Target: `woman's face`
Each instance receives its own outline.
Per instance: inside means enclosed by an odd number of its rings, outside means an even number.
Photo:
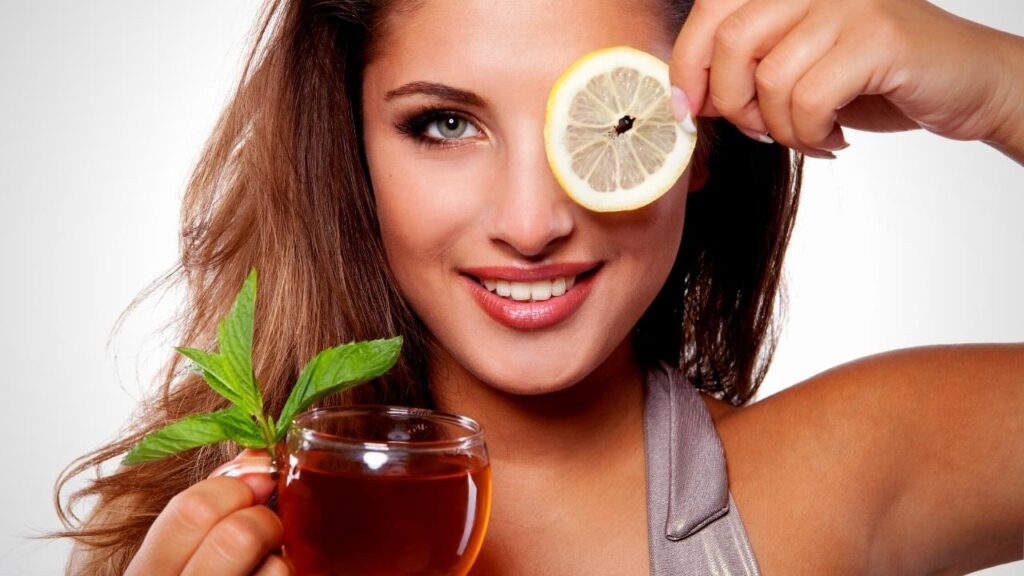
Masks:
[[[599,48],[628,44],[669,61],[671,39],[642,2],[599,0],[552,3],[548,1],[434,0],[392,15],[378,44],[382,50],[364,71],[363,98],[365,145],[386,252],[400,291],[445,350],[435,363],[454,363],[487,384],[509,392],[529,394],[554,391],[576,383],[598,368],[625,340],[662,285],[675,259],[682,230],[689,170],[666,196],[641,210],[600,215],[574,204],[559,186],[546,161],[543,133],[546,100],[555,80],[580,56]]]

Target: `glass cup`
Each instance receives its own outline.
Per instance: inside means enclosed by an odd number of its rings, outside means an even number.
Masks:
[[[488,455],[481,426],[468,418],[425,409],[384,406],[356,406],[312,410],[296,417],[289,430],[282,462],[261,471],[278,474],[277,512],[284,524],[284,553],[298,575],[467,575],[482,545],[490,511],[491,479]],[[232,476],[256,471],[249,465],[227,466],[222,474]]]

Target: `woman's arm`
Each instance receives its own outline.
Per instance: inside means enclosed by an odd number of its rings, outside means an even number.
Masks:
[[[806,573],[956,574],[1024,556],[1024,345],[937,347],[896,352],[866,359],[832,370],[717,422],[729,460],[729,473],[758,558],[767,574],[791,567],[798,556]],[[1024,164],[1024,39],[963,20],[921,0],[697,0],[674,46],[671,79],[689,98],[690,114],[722,115],[753,138],[773,140],[810,155],[828,157],[845,146],[843,127],[887,132],[922,127],[952,139],[983,140]]]
[[[727,456],[730,483],[764,573],[948,574],[960,574],[1024,557],[1024,344],[941,346],[894,351],[841,365],[716,421]]]
[[[1016,87],[1007,89],[1008,93],[1016,95],[1015,100],[1016,106],[1009,107],[1009,112],[1005,120],[1000,122],[991,137],[984,141],[1024,166],[1024,38],[1005,34],[1003,40],[1006,46],[1002,54],[1006,59],[1005,63],[1006,69],[1011,72],[1006,76],[1006,82],[1016,82]]]
[[[884,402],[875,406],[889,415],[888,445],[877,446],[878,451],[891,451],[887,473],[895,489],[893,503],[879,522],[872,544],[874,558],[898,574],[927,567],[927,573],[959,574],[1024,557],[1024,344],[999,345],[942,346],[896,352],[867,359],[838,372],[835,377],[846,380],[839,385],[882,389]]]

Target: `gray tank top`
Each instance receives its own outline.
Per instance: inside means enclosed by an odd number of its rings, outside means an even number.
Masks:
[[[726,576],[761,576],[737,508],[729,491],[724,453],[710,414],[698,391],[677,371],[663,365],[647,373],[645,400],[645,440],[650,570],[651,576],[703,575]]]

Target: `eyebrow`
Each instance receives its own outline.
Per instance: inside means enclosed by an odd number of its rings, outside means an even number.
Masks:
[[[415,81],[403,85],[386,93],[384,97],[384,101],[389,101],[397,97],[421,94],[455,102],[469,106],[485,107],[485,100],[473,92],[438,83],[421,81]]]

